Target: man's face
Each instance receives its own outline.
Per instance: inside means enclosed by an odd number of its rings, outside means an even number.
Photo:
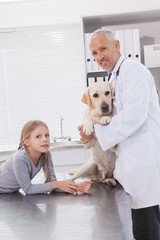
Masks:
[[[113,41],[109,41],[105,36],[104,34],[101,34],[92,39],[89,46],[92,54],[98,65],[105,70],[109,72],[110,71],[113,69],[120,56],[120,45],[118,40]]]

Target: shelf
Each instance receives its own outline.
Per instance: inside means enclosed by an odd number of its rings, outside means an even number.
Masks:
[[[109,26],[114,25],[131,24],[136,23],[140,23],[151,22],[160,21],[160,10],[151,10],[149,11],[138,12],[134,12],[115,14],[100,15],[92,16],[82,16],[83,25],[85,33],[86,32],[91,32],[100,27],[107,24]]]
[[[104,77],[108,76],[108,73],[105,71],[100,71],[102,72],[98,71],[100,72],[96,71],[98,72],[88,72],[87,74],[87,78],[90,78],[95,77],[93,78],[100,77]]]

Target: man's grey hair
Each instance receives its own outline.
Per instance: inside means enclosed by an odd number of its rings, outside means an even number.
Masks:
[[[94,39],[96,37],[102,34],[105,35],[106,38],[110,41],[115,41],[116,40],[116,36],[114,32],[112,30],[108,29],[98,29],[92,33],[90,41]]]

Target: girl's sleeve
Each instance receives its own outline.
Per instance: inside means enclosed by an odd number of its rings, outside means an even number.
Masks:
[[[25,158],[26,157],[18,156],[17,156],[13,164],[13,171],[15,175],[17,181],[21,189],[27,194],[33,194],[48,193],[52,191],[51,184],[50,182],[46,183],[34,184],[32,184],[31,179],[31,173],[33,170],[30,164],[29,166]]]

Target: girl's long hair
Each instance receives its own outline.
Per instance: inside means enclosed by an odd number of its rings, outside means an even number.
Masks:
[[[39,120],[32,120],[28,122],[27,122],[22,129],[21,134],[20,141],[18,149],[20,149],[24,147],[25,149],[26,147],[24,143],[26,139],[27,140],[30,136],[33,130],[37,128],[39,126],[45,126],[48,130],[48,127],[43,121]],[[49,182],[50,178],[49,170],[48,165],[48,153],[42,153],[41,156],[44,172],[45,179],[45,183],[48,182]]]

